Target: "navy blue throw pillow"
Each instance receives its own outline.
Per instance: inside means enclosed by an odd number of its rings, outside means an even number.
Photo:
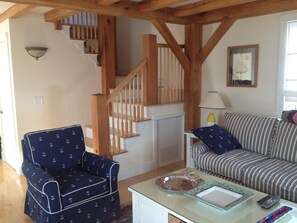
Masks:
[[[217,125],[215,125],[208,127],[204,127],[192,130],[193,134],[197,137],[205,144],[215,153],[219,155],[220,155],[228,151],[235,149],[241,149],[242,147],[236,138],[229,133],[228,131],[221,127]]]

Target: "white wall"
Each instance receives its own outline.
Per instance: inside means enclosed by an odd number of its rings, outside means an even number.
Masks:
[[[91,123],[91,94],[101,92],[101,75],[100,70],[96,70],[94,65],[85,57],[83,57],[81,51],[74,46],[61,31],[55,31],[53,23],[45,23],[42,15],[34,14],[29,14],[31,15],[23,18],[9,20],[10,28],[10,35],[14,85],[17,116],[17,120],[19,143],[25,132],[36,130],[57,127],[78,123],[84,126]],[[29,56],[24,48],[27,46],[43,46],[48,47],[47,53],[37,61],[33,57]],[[38,105],[34,104],[34,96],[42,96],[44,100],[44,104]]]
[[[279,48],[280,26],[280,14],[275,14],[264,16],[245,19],[236,21],[230,29],[216,46],[203,65],[202,99],[209,90],[215,90],[220,92],[224,102],[229,110],[236,112],[254,114],[268,116],[276,116],[276,104],[277,84],[278,70]],[[250,44],[259,44],[258,77],[258,86],[255,88],[233,87],[226,87],[227,61],[227,47],[231,46],[248,45]],[[204,26],[204,44],[209,37],[219,24]],[[206,116],[208,112],[202,109],[202,124],[205,124]]]
[[[156,29],[151,23],[150,21],[144,20],[133,19],[122,17],[117,17],[117,46],[118,74],[123,74],[125,75],[129,73],[142,58],[142,36],[145,34],[153,34],[157,36],[157,43],[165,43],[163,38]],[[179,44],[184,44],[184,26],[182,25],[167,24],[172,33],[175,37]]]

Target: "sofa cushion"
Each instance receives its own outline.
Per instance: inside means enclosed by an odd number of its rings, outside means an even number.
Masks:
[[[102,196],[104,194],[108,193],[109,189],[108,182],[105,178],[100,177],[89,174],[83,171],[75,170],[75,171],[59,173],[54,175],[59,185],[60,189],[61,197],[63,208],[73,205],[79,202],[85,201],[98,196]]]
[[[296,163],[291,162],[283,160],[276,159],[270,158],[254,164],[249,166],[245,169],[243,179],[243,183],[248,186],[255,189],[269,194],[280,195],[284,199],[292,201],[297,202],[297,179],[296,175],[297,171],[297,167]]]
[[[278,125],[277,126],[275,138],[272,148],[271,155],[271,157],[285,160],[295,162],[297,162],[297,125],[286,121],[280,121]]]
[[[196,160],[197,169],[205,170],[240,181],[242,180],[242,173],[247,166],[260,162],[269,158],[263,155],[252,152],[247,151],[243,149],[235,149],[237,150],[232,150],[221,155],[217,155],[213,152],[209,152],[203,153],[196,157],[197,161]]]
[[[197,137],[204,143],[215,153],[219,155],[220,155],[226,152],[234,149],[238,149],[242,148],[237,139],[234,137],[228,132],[223,128],[217,125],[212,125],[214,126],[204,127],[192,130],[193,134]]]
[[[238,139],[239,142],[242,146],[246,150],[258,153],[265,155],[268,155],[270,148],[271,150],[272,137],[275,125],[279,121],[275,118],[254,116],[250,115],[246,115],[234,113],[225,113],[224,120],[224,125],[225,129]]]

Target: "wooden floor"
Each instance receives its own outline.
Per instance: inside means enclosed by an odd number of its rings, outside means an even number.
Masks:
[[[7,164],[0,160],[0,223],[32,223],[33,221],[23,213],[26,186],[26,180],[24,176],[20,176]],[[185,166],[183,161],[175,163],[144,174],[133,177],[119,182],[119,189],[121,205],[124,206],[131,203],[132,199],[131,193],[127,190],[129,186],[137,183],[143,181],[177,170],[182,168]]]

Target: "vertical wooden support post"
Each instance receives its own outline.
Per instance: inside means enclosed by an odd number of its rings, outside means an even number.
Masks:
[[[184,90],[184,99],[185,121],[185,130],[187,131],[191,129],[200,127],[200,110],[199,106],[201,98],[202,78],[202,63],[199,63],[198,58],[199,52],[202,46],[202,26],[197,24],[191,25],[186,25],[185,32],[185,52],[191,63],[191,72],[185,73]]]
[[[158,104],[158,67],[157,48],[156,37],[157,36],[148,34],[149,35],[144,35],[142,39],[143,51],[143,58],[147,58],[148,61],[143,70],[143,85],[144,83],[143,90],[143,101],[144,105],[154,105]]]
[[[108,107],[106,102],[107,96],[103,94],[94,94],[96,95],[92,95],[92,121],[93,143],[93,152],[96,154],[110,158],[111,158],[109,147],[110,143],[109,142],[109,132],[108,111]]]
[[[185,52],[191,63],[191,72],[185,72],[184,83],[184,101],[185,123],[185,131],[188,131],[194,128],[197,128],[201,126],[201,112],[199,106],[201,100],[202,78],[202,64],[198,60],[199,51],[201,50],[202,46],[202,26],[197,24],[190,25],[186,25],[185,30]],[[186,144],[185,146],[184,157],[187,157],[186,150]]]
[[[98,30],[99,34],[98,36],[99,38],[100,57],[100,61],[102,68],[102,93],[109,95],[109,89],[115,87],[116,64],[116,19],[114,16],[100,15],[98,24],[99,24]]]

